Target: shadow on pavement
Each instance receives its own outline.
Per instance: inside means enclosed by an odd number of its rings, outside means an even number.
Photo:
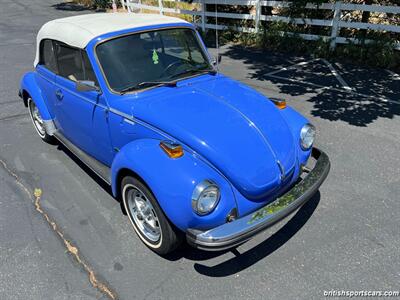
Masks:
[[[171,261],[176,261],[185,258],[192,261],[195,261],[194,268],[198,273],[212,277],[222,277],[231,275],[239,272],[253,265],[259,261],[265,258],[278,249],[293,237],[305,224],[309,220],[319,203],[320,199],[319,190],[306,204],[302,206],[288,222],[274,234],[258,245],[251,249],[243,253],[239,253],[238,249],[233,249],[224,251],[210,252],[195,249],[184,243],[181,248],[166,256],[164,258]],[[60,143],[57,147],[58,150],[62,151],[81,168],[100,186],[112,197],[120,203],[122,212],[126,215],[126,212],[121,201],[113,197],[110,186],[106,183],[94,172],[81,161],[68,149]],[[236,256],[215,266],[209,267],[196,262],[205,261],[222,255],[231,252]]]
[[[305,100],[313,104],[312,115],[318,117],[332,121],[343,121],[354,126],[364,127],[380,118],[387,118],[391,119],[395,116],[400,115],[400,103],[386,102],[381,98],[388,98],[398,102],[400,98],[400,79],[394,78],[384,69],[369,69],[365,67],[335,64],[337,70],[347,82],[354,92],[372,96],[368,97],[348,92],[346,90],[340,91],[341,86],[337,86],[338,82],[328,67],[320,62],[311,63],[305,67],[301,67],[276,73],[279,77],[283,77],[290,80],[271,77],[265,74],[274,71],[281,70],[302,61],[310,61],[311,57],[292,57],[286,54],[280,54],[243,48],[239,46],[229,46],[223,55],[233,59],[240,60],[249,65],[250,73],[250,79],[272,82],[284,94],[292,96],[307,96],[317,94]],[[327,88],[322,88],[311,84],[317,84]]]
[[[120,200],[114,197],[110,186],[91,169],[78,158],[67,148],[62,144],[57,142],[57,149],[64,152],[69,158],[73,161],[85,172],[106,192],[114,199],[119,202],[121,209],[122,213],[125,215],[127,214],[123,204]]]
[[[56,4],[50,6],[58,10],[67,11],[86,11],[90,10],[90,8],[83,6],[83,5],[71,2],[63,2]]]
[[[391,119],[396,116],[400,115],[400,104],[385,102],[380,100],[378,95],[376,100],[359,96],[345,92],[341,92],[327,89],[308,99],[306,101],[314,104],[311,113],[313,116],[332,121],[343,121],[351,125],[361,127],[365,127],[379,118],[386,118]],[[277,86],[282,93],[294,96],[304,95],[312,93],[315,93],[316,88],[312,86],[308,86],[291,82],[284,82],[278,79],[270,78],[269,80]]]
[[[313,214],[319,203],[320,199],[320,194],[318,191],[307,203],[300,208],[297,212],[284,226],[271,236],[261,243],[249,250],[243,253],[241,253],[236,249],[218,252],[208,252],[190,248],[187,246],[176,251],[166,258],[173,261],[185,258],[189,260],[196,261],[194,268],[197,272],[203,275],[213,277],[223,277],[232,275],[240,272],[250,267],[271,254],[282,246],[288,241],[303,227]],[[230,251],[236,256],[217,265],[209,267],[196,262],[212,259],[226,253]]]

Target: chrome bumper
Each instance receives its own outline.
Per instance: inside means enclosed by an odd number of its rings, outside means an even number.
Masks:
[[[246,241],[275,223],[283,219],[301,206],[312,197],[326,178],[329,172],[330,166],[330,162],[328,156],[323,152],[315,148],[312,151],[312,155],[316,160],[315,166],[304,179],[295,184],[290,190],[283,195],[267,205],[248,215],[234,221],[206,231],[201,231],[194,229],[189,229],[186,234],[188,243],[197,248],[205,250],[217,251],[231,248],[240,244]]]

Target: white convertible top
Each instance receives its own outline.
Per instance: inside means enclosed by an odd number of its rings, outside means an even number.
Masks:
[[[133,29],[145,26],[176,23],[189,23],[181,19],[155,14],[114,13],[97,13],[93,14],[88,14],[58,19],[50,21],[43,25],[37,36],[37,42],[36,57],[34,63],[35,67],[39,61],[39,50],[40,42],[44,39],[52,39],[57,40],[78,48],[85,48],[90,41],[94,38],[107,33],[128,29]]]

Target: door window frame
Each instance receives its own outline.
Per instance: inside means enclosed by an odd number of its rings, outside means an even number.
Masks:
[[[84,54],[82,53],[86,53],[88,59],[87,60],[91,69],[92,69],[93,73],[95,77],[95,81],[94,82],[97,87],[99,87],[99,82],[97,76],[95,72],[92,64],[89,58],[89,56],[86,50],[76,47],[71,46],[63,42],[57,41],[58,40],[53,40],[53,50],[54,52],[55,48],[60,46],[79,51],[81,63],[81,65],[83,73],[83,77],[86,78],[86,71],[85,64],[83,56]],[[72,80],[69,78],[62,75],[60,75],[59,68],[59,62],[58,58],[57,51],[55,51],[55,55],[57,67],[57,75],[63,78],[72,82],[76,83],[77,81]]]
[[[59,61],[56,49],[60,44],[64,47],[79,51],[82,69],[83,73],[83,77],[86,78],[87,73],[85,61],[83,56],[86,54],[87,58],[86,60],[89,64],[89,66],[92,70],[92,72],[95,78],[94,82],[97,87],[99,87],[99,83],[98,78],[95,72],[92,64],[89,58],[89,56],[86,50],[68,45],[68,44],[56,40],[50,39],[43,39],[40,43],[39,63],[38,64],[50,72],[65,79],[75,83],[76,82],[67,77],[60,75]],[[44,62],[44,44],[46,41],[50,41],[52,45],[52,53],[54,57],[55,61],[55,70],[51,70]]]
[[[39,50],[40,50],[39,57],[39,65],[46,69],[48,71],[57,75],[58,75],[59,71],[59,69],[57,57],[55,49],[55,41],[51,39],[43,39],[42,41],[41,39]],[[48,68],[44,62],[44,45],[46,41],[50,41],[52,45],[52,53],[54,57],[55,63],[55,70],[52,70]]]

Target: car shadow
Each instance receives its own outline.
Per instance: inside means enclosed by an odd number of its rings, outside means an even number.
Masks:
[[[246,252],[241,253],[235,248],[223,251],[205,251],[193,248],[185,243],[175,251],[163,257],[171,261],[176,261],[184,258],[195,262],[194,269],[199,273],[206,276],[215,277],[222,277],[232,275],[244,270],[270,255],[277,250],[293,237],[306,223],[311,217],[320,202],[320,194],[319,190],[307,203],[302,206],[286,224],[275,233],[269,237],[264,241]],[[126,212],[121,201],[113,196],[111,187],[92,170],[78,158],[67,148],[63,144],[59,143],[57,149],[63,152],[94,180],[101,188],[120,204],[121,210],[126,216]],[[199,263],[197,262],[206,261],[226,254],[229,252],[233,253],[235,257],[211,267]]]
[[[259,85],[272,83],[283,94],[295,97],[300,96],[306,97],[306,101],[313,104],[311,112],[313,116],[332,121],[343,121],[354,126],[365,127],[380,118],[392,119],[400,114],[400,104],[398,100],[400,96],[400,85],[398,79],[385,70],[365,67],[354,65],[337,63],[335,66],[336,70],[349,85],[354,93],[347,92],[341,85],[337,86],[338,81],[329,69],[322,61],[310,63],[305,67],[289,70],[283,69],[290,67],[299,62],[310,61],[312,57],[302,57],[262,50],[244,48],[240,46],[231,45],[224,48],[223,55],[234,60],[239,60],[248,65],[247,78],[251,80],[255,79]],[[280,71],[274,74],[282,78],[275,78],[267,74],[273,71]]]
[[[259,244],[245,252],[241,253],[235,248],[231,250],[216,252],[208,252],[191,248],[186,245],[176,251],[165,258],[169,260],[174,261],[184,258],[195,262],[194,269],[200,274],[211,277],[223,277],[232,275],[240,272],[250,267],[261,260],[264,259],[277,250],[292,238],[306,223],[312,216],[320,201],[320,195],[319,190],[306,204],[302,206],[290,220],[281,228],[275,233]],[[208,266],[198,263],[200,261],[205,261],[225,254],[231,252],[236,256],[214,266]]]
[[[88,7],[84,6],[84,5],[72,2],[62,2],[55,4],[54,4],[50,6],[57,10],[68,11],[73,11],[77,12],[82,11],[87,11],[92,10]]]
[[[121,210],[124,215],[126,215],[126,211],[122,202],[120,199],[115,198],[112,192],[111,186],[109,185],[91,169],[85,164],[77,157],[66,147],[61,143],[57,143],[57,148],[58,150],[63,152],[75,163],[94,180],[98,185],[114,199],[120,204]]]

